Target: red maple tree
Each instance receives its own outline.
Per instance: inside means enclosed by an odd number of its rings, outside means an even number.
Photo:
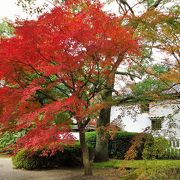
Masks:
[[[91,172],[88,150],[85,140],[85,129],[93,113],[107,105],[105,102],[99,103],[96,98],[101,92],[107,88],[107,84],[111,82],[111,78],[114,74],[114,72],[127,54],[138,54],[138,48],[137,41],[132,39],[132,34],[130,29],[125,29],[120,26],[121,17],[118,17],[113,14],[108,14],[102,11],[102,5],[97,1],[92,3],[91,1],[68,1],[55,8],[51,12],[41,15],[37,20],[25,21],[17,21],[15,25],[15,35],[10,38],[0,40],[0,79],[6,82],[0,89],[1,107],[2,108],[0,123],[1,131],[9,129],[12,130],[17,130],[25,128],[30,128],[29,132],[22,138],[17,141],[16,148],[18,149],[23,148],[35,150],[47,147],[51,149],[59,148],[61,143],[71,143],[72,138],[59,138],[60,133],[64,134],[70,130],[69,125],[72,117],[77,120],[83,157],[83,162],[85,169],[85,174],[90,176]],[[66,118],[61,119],[61,113],[66,113]]]

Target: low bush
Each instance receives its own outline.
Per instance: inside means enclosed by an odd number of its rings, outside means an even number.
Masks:
[[[169,142],[165,139],[161,137],[154,137],[150,134],[146,134],[118,131],[120,132],[116,132],[116,133],[112,139],[109,139],[109,156],[110,158],[119,159],[124,159],[126,155],[127,152],[132,145],[134,141],[137,141],[137,147],[133,150],[136,151],[136,155],[135,159],[169,159],[166,157],[174,157],[175,160],[178,155],[178,154],[177,150],[171,150],[171,156],[169,152],[169,155],[167,150],[169,146]],[[86,134],[86,140],[88,144],[95,148],[96,138],[96,132],[89,132],[87,133]]]
[[[167,149],[164,155],[163,155],[162,159],[169,159],[180,160],[180,149],[177,149],[169,147],[168,149],[167,147]]]
[[[165,155],[169,146],[169,142],[165,138],[159,137],[147,137],[145,143],[144,141],[144,146],[142,154],[142,158],[145,159],[160,159],[164,158]]]
[[[135,169],[130,169],[129,171],[125,171],[124,176],[123,174],[124,179],[134,179],[145,180],[143,179],[155,180],[159,179],[160,180],[173,179],[171,180],[180,179],[180,172],[179,168],[168,168],[162,167],[158,168],[148,167],[144,166],[146,167],[142,167]]]
[[[82,162],[82,156],[81,158],[82,153],[81,148],[79,143],[74,144],[76,145],[66,146],[64,147],[64,151],[57,151],[54,155],[42,156],[41,157],[42,151],[37,151],[33,153],[29,154],[29,152],[24,150],[19,151],[12,159],[13,164],[15,168],[22,169],[32,170],[35,169],[52,168],[65,167],[81,167],[83,163]],[[94,158],[93,157],[93,151],[91,146],[88,146],[90,151],[90,159]]]
[[[145,180],[143,179],[155,180],[160,179],[158,180],[174,179],[172,180],[179,179],[180,179],[180,169],[177,167],[171,167],[159,166],[161,167],[153,166],[147,166],[145,163],[144,166],[142,166],[138,168],[134,169],[130,169],[130,171],[126,171],[124,175],[125,178],[128,179],[134,179]]]
[[[29,156],[29,154],[24,150],[19,151],[12,159],[13,165],[16,168],[21,169],[21,168],[29,170],[34,169],[35,169],[39,168],[42,160],[38,158],[35,157],[39,154],[37,153],[33,154],[35,155]]]
[[[131,147],[133,138],[137,135],[138,135],[138,133],[126,132],[118,131],[118,133],[117,131],[112,139],[109,139],[109,147],[108,145],[109,157],[111,158],[120,159],[124,159],[126,153],[130,147]],[[86,135],[86,140],[88,144],[95,148],[96,140],[96,132],[87,132]],[[138,151],[138,156],[141,156],[138,158],[141,158],[142,154],[142,149],[140,154]]]
[[[28,154],[28,152],[23,150],[17,153],[13,158],[13,164],[16,168],[33,169],[50,168],[66,166],[71,167],[78,167],[82,166],[82,159],[81,155],[82,155],[81,147],[79,141],[75,145],[69,146],[65,146],[63,151],[57,151],[54,155],[50,156],[40,156],[42,153],[42,151],[35,152],[31,155]],[[154,138],[149,134],[144,134],[143,138],[138,142],[137,143],[139,148],[135,148],[136,154],[136,159],[154,159],[158,158],[165,159],[178,159],[176,155],[179,155],[179,151],[172,150],[169,153],[167,150],[168,141],[162,138]],[[119,159],[124,159],[126,153],[132,145],[133,140],[141,134],[136,133],[126,132],[117,132],[113,139],[109,139],[109,154],[110,158]],[[90,159],[93,160],[96,140],[96,132],[87,132],[86,135],[86,141],[88,145],[90,152]]]
[[[136,134],[137,136],[137,133],[125,132],[117,132],[114,137],[114,138],[109,140],[109,154],[110,158],[120,159],[124,159],[126,153],[129,149],[131,147],[133,138],[134,138]]]
[[[180,162],[179,160],[173,161],[175,160],[131,160],[127,161],[121,160],[110,160],[110,161],[99,163],[93,163],[93,167],[96,168],[104,168],[102,169],[108,168],[112,168],[119,169],[118,172],[121,173],[121,177],[120,179],[128,180],[135,179],[143,180],[146,179],[155,180],[159,179],[157,180],[163,179],[161,180],[170,179],[174,180],[176,179],[180,179]]]
[[[96,132],[94,131],[92,132],[86,132],[86,140],[87,144],[93,148],[95,148],[96,140]]]

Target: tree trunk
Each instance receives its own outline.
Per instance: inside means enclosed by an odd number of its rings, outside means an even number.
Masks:
[[[110,114],[111,108],[105,108],[107,109],[102,109],[100,112],[100,114],[99,118],[97,122],[96,141],[95,154],[95,161],[98,162],[108,161],[109,160],[108,149],[108,141],[107,132],[105,130],[105,126],[110,123]]]
[[[99,162],[108,161],[109,157],[108,152],[108,139],[103,137],[104,135],[105,131],[104,131],[106,126],[109,124],[110,124],[110,117],[111,107],[107,108],[105,108],[100,111],[99,119],[97,121],[97,130],[96,139],[95,156],[95,161]],[[110,75],[108,82],[107,80],[106,88],[107,88],[102,96],[102,100],[106,102],[107,101],[111,99],[112,99],[112,93],[114,88],[114,84],[116,71],[120,64],[123,60],[124,55],[120,55],[117,59],[117,60],[114,67],[113,66],[113,71],[111,77]],[[104,133],[102,133],[103,131]]]
[[[87,176],[91,176],[92,174],[92,170],[90,162],[89,153],[88,147],[86,143],[85,136],[85,132],[84,128],[82,131],[81,128],[79,132],[80,136],[80,142],[82,153],[83,162],[84,168],[84,175]]]
[[[107,107],[109,108],[105,108],[100,111],[99,119],[97,121],[97,129],[96,138],[95,155],[95,161],[98,162],[108,161],[109,160],[108,149],[108,139],[105,134],[105,128],[109,123],[110,125],[110,117],[111,107]],[[115,74],[115,72],[110,79],[109,84],[107,84],[107,89],[102,96],[102,100],[106,102],[107,101],[112,99],[112,91],[114,86]],[[104,138],[105,137],[107,138]]]

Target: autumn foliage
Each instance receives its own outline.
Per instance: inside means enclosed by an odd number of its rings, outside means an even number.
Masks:
[[[84,130],[89,121],[89,117],[94,113],[93,105],[99,110],[105,106],[104,103],[96,105],[95,97],[105,89],[107,84],[111,81],[111,76],[114,72],[119,64],[122,60],[120,57],[130,54],[138,54],[138,48],[137,41],[132,38],[132,30],[123,28],[120,25],[121,18],[112,14],[108,14],[102,11],[102,6],[99,2],[81,1],[70,1],[54,8],[51,12],[41,15],[37,20],[25,21],[18,21],[14,24],[15,30],[14,36],[10,38],[0,40],[0,79],[4,81],[4,85],[0,88],[1,108],[0,126],[1,130],[17,130],[25,128],[31,129],[27,134],[17,142],[17,149],[24,148],[31,148],[35,150],[43,147],[58,148],[61,143],[71,143],[73,138],[65,133],[70,131],[71,117],[77,119],[78,127],[80,132]],[[66,138],[58,138],[61,133]]]

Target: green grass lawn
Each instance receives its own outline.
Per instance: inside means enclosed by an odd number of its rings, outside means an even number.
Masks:
[[[148,168],[153,167],[163,167],[176,168],[180,168],[180,160],[132,160],[128,161],[120,160],[110,160],[110,161],[99,163],[93,163],[93,167],[96,168],[119,168],[123,166],[125,167],[134,168],[139,168],[143,166],[150,167]]]

